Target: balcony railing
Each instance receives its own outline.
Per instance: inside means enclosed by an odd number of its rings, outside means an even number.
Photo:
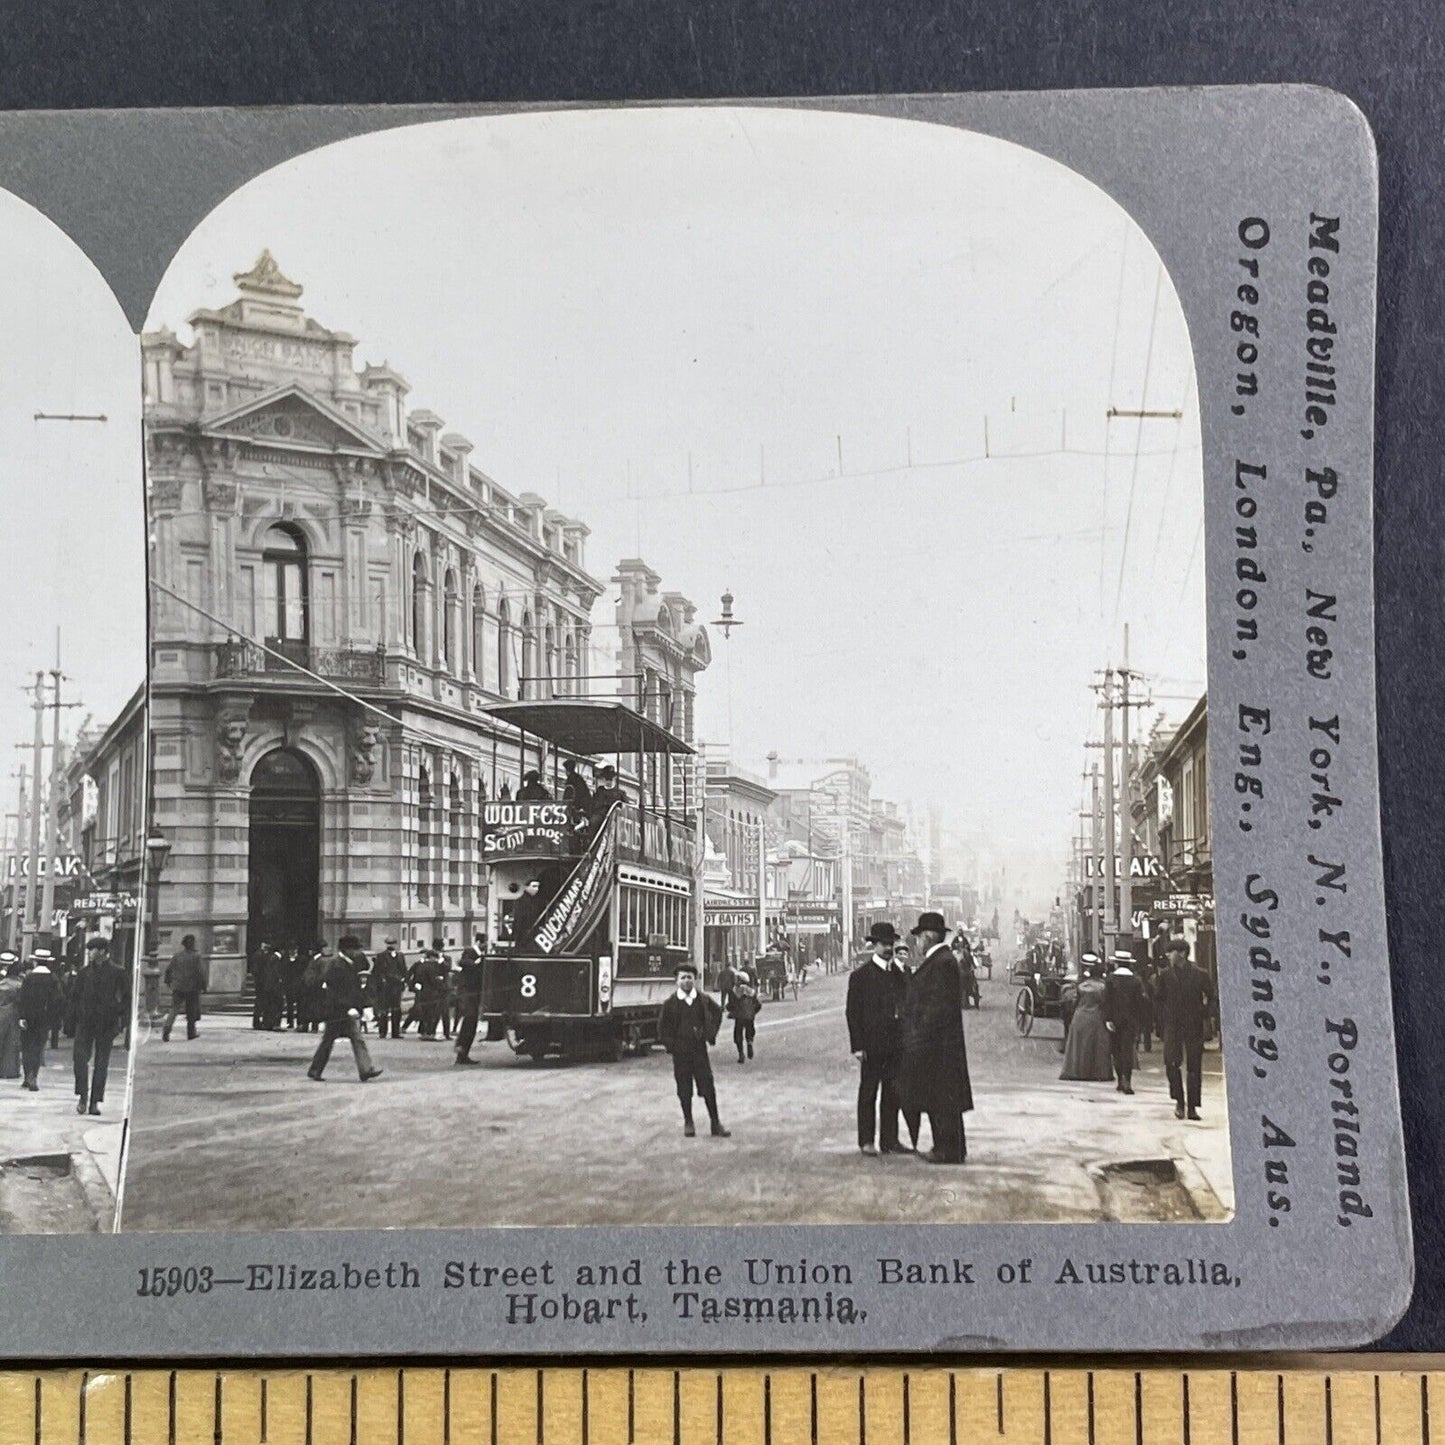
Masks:
[[[215,646],[215,678],[222,679],[269,675],[299,677],[303,676],[292,663],[327,679],[381,684],[385,679],[385,651],[383,647],[366,650],[312,647],[292,642],[285,643],[285,656],[279,656],[250,641],[230,641]]]

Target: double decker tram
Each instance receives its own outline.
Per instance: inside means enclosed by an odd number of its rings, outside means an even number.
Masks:
[[[643,1052],[655,1041],[659,1008],[673,988],[676,964],[694,957],[700,849],[688,759],[694,752],[681,738],[621,702],[569,699],[508,704],[490,712],[523,733],[523,756],[531,739],[546,744],[551,758],[542,785],[550,797],[491,801],[483,805],[482,854],[486,877],[486,951],[482,965],[482,1014],[489,1038],[503,1038],[519,1053],[538,1061],[546,1055],[619,1058],[626,1052]],[[564,764],[569,759],[616,767],[619,795],[608,796],[601,787],[585,809],[565,800]]]

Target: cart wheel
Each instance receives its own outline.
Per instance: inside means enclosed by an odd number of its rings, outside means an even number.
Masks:
[[[1015,1002],[1015,1021],[1017,1032],[1022,1036],[1028,1036],[1032,1031],[1035,1015],[1034,999],[1031,988],[1025,987],[1020,990]]]

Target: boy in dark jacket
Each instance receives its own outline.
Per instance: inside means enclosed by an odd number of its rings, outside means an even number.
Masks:
[[[715,1087],[707,1049],[716,1039],[722,1018],[722,1010],[714,1000],[697,989],[697,970],[690,962],[677,967],[677,990],[661,1007],[658,1028],[659,1040],[672,1056],[676,1089],[683,1113],[685,1137],[695,1137],[692,1104],[694,1089],[703,1100],[710,1116],[711,1134],[715,1137],[730,1137],[730,1132],[721,1124],[716,1099]]]

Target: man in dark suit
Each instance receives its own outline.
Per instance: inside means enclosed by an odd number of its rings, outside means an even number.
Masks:
[[[1126,948],[1116,949],[1113,958],[1113,968],[1104,981],[1103,1012],[1106,1027],[1110,1036],[1110,1049],[1116,1077],[1116,1091],[1129,1095],[1133,1094],[1132,1079],[1139,1029],[1144,1016],[1146,1001],[1143,983],[1135,972],[1133,954]]]
[[[388,938],[384,949],[375,956],[369,982],[370,1001],[378,1027],[378,1038],[386,1038],[389,1030],[393,1037],[400,1038],[402,1027],[402,1007],[408,973],[404,956],[398,951],[396,938]]]
[[[479,933],[460,956],[457,986],[457,996],[459,1008],[456,1048],[456,1065],[477,1066],[481,1062],[472,1058],[470,1052],[477,1030],[481,1003],[483,959],[485,940]]]
[[[108,940],[97,935],[86,942],[86,962],[76,975],[74,985],[75,1027],[73,1055],[76,1113],[100,1116],[114,1038],[124,1026],[130,1012],[130,988],[126,971],[112,962]]]
[[[722,1019],[721,1006],[697,988],[697,971],[692,963],[680,963],[676,969],[677,989],[662,1006],[659,1017],[658,1039],[672,1056],[675,1083],[684,1118],[685,1137],[695,1137],[692,1104],[694,1089],[703,1100],[709,1114],[712,1136],[731,1137],[720,1121],[708,1048],[716,1039]]]
[[[962,1018],[962,989],[955,955],[944,941],[949,931],[941,913],[925,911],[912,931],[923,957],[909,984],[902,1013],[903,1051],[900,1082],[904,1103],[928,1115],[934,1143],[927,1161],[938,1164],[961,1164],[967,1160],[963,1114],[973,1108]]]
[[[43,1065],[46,1042],[62,1006],[59,982],[51,967],[53,956],[48,949],[38,948],[31,955],[32,967],[23,977],[16,1010],[21,1031],[22,1087],[30,1091],[38,1091],[38,1072]]]
[[[360,1029],[361,1012],[365,1005],[362,971],[356,961],[344,953],[332,954],[326,950],[321,994],[322,1036],[308,1071],[308,1078],[322,1083],[324,1069],[329,1059],[333,1045],[338,1038],[347,1038],[351,1044],[360,1081],[364,1083],[379,1076],[382,1071],[374,1067]]]
[[[1182,937],[1171,942],[1171,965],[1156,981],[1157,1016],[1171,1095],[1175,1102],[1175,1118],[1200,1119],[1202,1057],[1205,1025],[1212,999],[1212,990],[1208,976],[1189,961],[1189,943]]]
[[[850,973],[845,1010],[851,1050],[860,1067],[857,1113],[859,1149],[866,1155],[913,1152],[899,1143],[899,1118],[901,1110],[897,1079],[902,1053],[901,1013],[907,986],[907,976],[892,960],[898,936],[892,922],[875,923],[867,936],[874,949],[871,957]],[[881,1092],[881,1115],[877,1112]]]

